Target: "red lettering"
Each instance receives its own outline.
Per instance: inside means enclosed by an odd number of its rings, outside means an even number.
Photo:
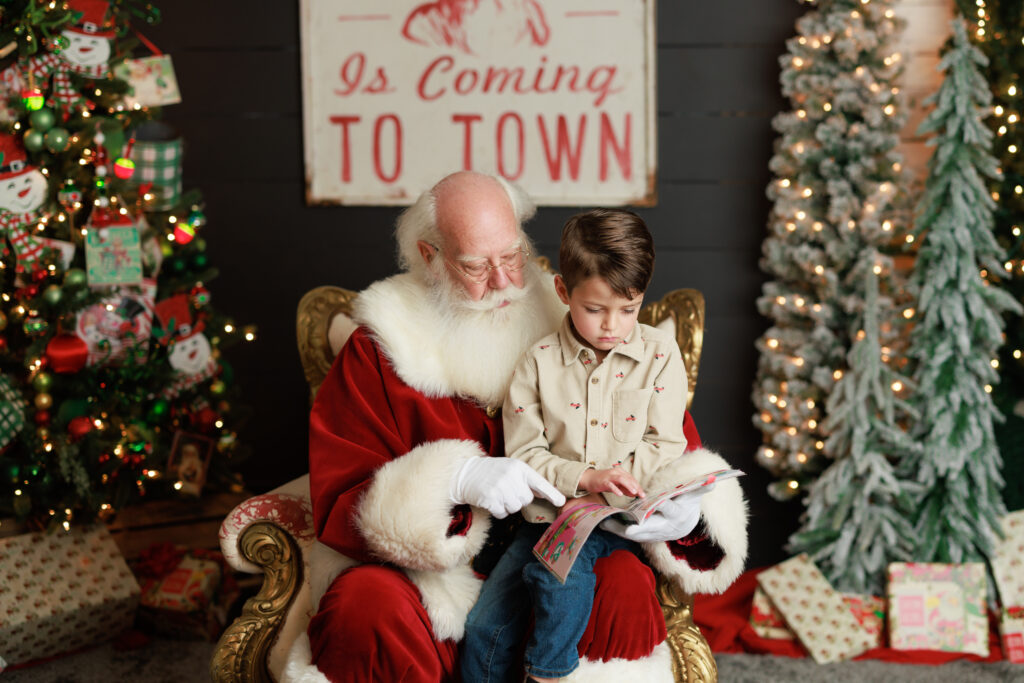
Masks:
[[[568,160],[569,174],[572,180],[578,180],[580,159],[585,129],[586,115],[580,115],[575,149],[571,149],[569,137],[568,124],[564,115],[558,115],[556,149],[552,151],[548,133],[542,115],[538,115],[537,120],[542,139],[545,156],[548,166],[550,178],[556,181],[561,179],[563,157]]]
[[[439,69],[442,72],[451,71],[455,60],[449,56],[441,56],[430,63],[421,76],[417,88],[417,93],[422,100],[429,101],[436,99],[444,94],[445,89],[442,87],[433,94],[428,94],[426,88],[428,79],[431,77],[435,69]]]
[[[349,124],[357,123],[362,119],[358,116],[331,116],[329,120],[333,124],[341,125],[341,178],[342,182],[351,182],[351,163],[349,129]]]
[[[522,175],[524,168],[524,139],[523,122],[519,115],[513,112],[505,112],[499,117],[496,130],[497,134],[496,146],[497,168],[499,175],[509,180],[516,180]],[[516,156],[518,162],[514,174],[507,171],[505,164],[504,143],[505,139],[504,130],[507,121],[513,121],[517,128]]]
[[[623,139],[622,145],[618,144],[610,119],[605,112],[601,112],[600,137],[600,153],[599,176],[600,182],[608,179],[608,151],[611,146],[624,179],[631,180],[631,113],[626,112]]]
[[[479,79],[479,75],[475,70],[469,69],[465,69],[460,72],[456,78],[454,86],[456,92],[461,95],[465,95],[470,93],[476,85]],[[464,83],[468,80],[468,84]],[[470,78],[464,78],[468,76]]]
[[[334,89],[335,94],[341,96],[347,96],[353,93],[360,84],[365,66],[366,59],[364,54],[360,52],[356,52],[351,55],[345,60],[340,69],[339,74],[344,89]]]
[[[394,182],[400,176],[402,164],[402,129],[401,124],[397,116],[393,114],[386,114],[377,118],[374,128],[374,164],[376,174],[381,181],[388,183]],[[383,171],[381,161],[381,131],[385,121],[393,122],[394,129],[394,166],[392,175],[386,175]]]
[[[472,132],[471,127],[473,123],[478,122],[482,120],[482,116],[478,114],[452,114],[452,121],[455,123],[464,123],[464,142],[463,165],[463,170],[472,170]]]
[[[377,69],[375,77],[365,89],[363,92],[370,94],[376,94],[394,92],[395,88],[390,85],[387,78],[385,68],[381,67]]]

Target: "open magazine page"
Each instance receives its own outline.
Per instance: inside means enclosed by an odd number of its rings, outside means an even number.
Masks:
[[[743,475],[743,471],[732,469],[721,469],[706,473],[681,483],[671,489],[636,499],[625,509],[591,503],[584,503],[566,510],[549,526],[533,548],[533,553],[560,581],[564,582],[583,544],[596,527],[607,517],[620,513],[628,523],[638,523],[648,518],[664,501],[704,487],[718,481]]]
[[[534,554],[563,584],[578,554],[579,549],[601,521],[610,516],[622,512],[622,509],[593,503],[582,503],[563,512],[545,531],[533,549]]]
[[[622,512],[629,515],[638,523],[649,518],[664,501],[690,492],[709,485],[717,481],[728,479],[743,475],[742,471],[734,469],[720,469],[702,475],[679,484],[672,488],[653,495],[648,495],[643,498],[637,498],[626,508]]]

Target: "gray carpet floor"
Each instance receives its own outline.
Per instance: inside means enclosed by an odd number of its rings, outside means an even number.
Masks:
[[[1024,683],[1024,665],[1005,662],[990,664],[956,662],[939,666],[917,666],[869,661],[819,665],[810,660],[752,655],[718,655],[719,679],[722,683],[830,683],[840,682],[861,683]],[[0,683],[203,683],[210,680],[208,668],[214,645],[209,643],[154,640],[139,650],[117,651],[109,644],[30,668],[0,673]]]

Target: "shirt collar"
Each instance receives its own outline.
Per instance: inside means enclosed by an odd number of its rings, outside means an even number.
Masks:
[[[562,354],[563,365],[569,366],[579,358],[580,354],[585,353],[590,357],[594,356],[593,351],[588,347],[579,341],[573,331],[570,315],[566,314],[560,327],[558,333]],[[637,323],[625,340],[609,352],[626,356],[638,362],[643,360],[644,348],[644,341]]]

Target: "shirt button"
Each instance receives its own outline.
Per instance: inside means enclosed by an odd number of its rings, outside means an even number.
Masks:
[[[597,384],[599,381],[599,379],[595,377],[591,379],[592,384]]]
[[[596,426],[598,423],[597,419],[591,419],[590,424],[592,426]]]

